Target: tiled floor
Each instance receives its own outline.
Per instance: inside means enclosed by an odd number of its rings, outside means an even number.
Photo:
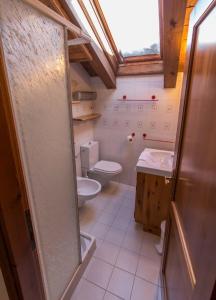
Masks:
[[[85,204],[80,210],[80,220],[81,230],[91,234],[97,238],[97,248],[82,278],[73,295],[71,300],[117,300],[122,299],[129,300],[157,300],[160,293],[159,281],[158,280],[160,264],[160,257],[156,252],[154,246],[159,240],[158,236],[143,232],[141,227],[134,222],[133,214],[134,208],[135,188],[125,185],[112,182],[109,186],[105,189],[94,199]]]

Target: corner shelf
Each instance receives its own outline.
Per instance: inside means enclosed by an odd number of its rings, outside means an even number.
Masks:
[[[84,121],[93,120],[98,118],[101,117],[101,114],[97,113],[93,113],[93,114],[84,115],[76,117],[73,118],[74,121]]]

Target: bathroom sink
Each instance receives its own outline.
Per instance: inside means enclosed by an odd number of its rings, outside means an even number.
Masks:
[[[172,151],[158,150],[156,149],[146,148],[141,154],[139,158],[136,166],[136,170],[139,172],[161,176],[171,177],[172,176],[173,168],[173,160],[174,152]]]
[[[77,177],[77,184],[78,202],[78,206],[81,207],[85,202],[86,201],[91,199],[95,197],[101,190],[101,185],[98,181],[84,177]]]

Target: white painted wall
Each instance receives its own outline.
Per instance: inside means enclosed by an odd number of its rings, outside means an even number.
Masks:
[[[30,208],[32,213],[38,253],[44,281],[47,300],[60,300],[80,262],[80,251],[75,184],[75,177],[70,126],[71,116],[68,103],[65,56],[64,37],[64,31],[62,26],[49,19],[20,0],[0,0],[0,27],[9,78],[15,122],[28,194]]]
[[[174,149],[174,145],[176,134],[180,95],[182,80],[182,73],[179,73],[176,89],[163,89],[163,75],[123,77],[117,79],[117,88],[114,90],[107,90],[99,78],[92,79],[93,88],[98,92],[98,98],[94,109],[102,114],[102,118],[97,121],[94,130],[94,138],[100,142],[100,158],[107,160],[116,161],[122,164],[123,171],[120,177],[120,181],[127,184],[135,185],[135,166],[140,153],[147,147],[170,150]],[[137,101],[121,102],[117,100],[126,95],[128,99],[134,100],[139,99],[151,99],[151,95],[155,95],[159,101],[154,103],[150,102],[135,102]],[[136,135],[133,143],[129,143],[125,137],[135,131]],[[142,134],[147,133],[147,138],[158,140],[168,141],[170,142],[148,141],[143,139]]]
[[[9,300],[9,298],[5,284],[4,278],[3,277],[1,269],[0,270],[0,299],[3,300]]]

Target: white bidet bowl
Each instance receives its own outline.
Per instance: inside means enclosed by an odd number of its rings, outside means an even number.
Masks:
[[[101,190],[101,185],[98,181],[84,177],[77,177],[77,182],[78,200],[78,206],[80,207],[87,201],[94,198]]]

